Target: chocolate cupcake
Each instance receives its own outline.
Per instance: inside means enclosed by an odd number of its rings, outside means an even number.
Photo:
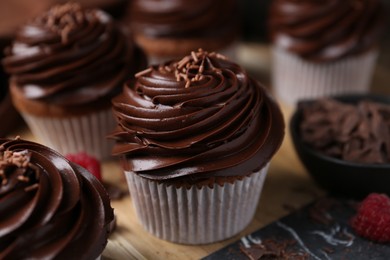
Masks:
[[[111,98],[119,93],[125,80],[133,72],[141,68],[145,61],[144,57],[137,47],[131,44],[130,36],[123,33],[119,26],[105,12],[94,9],[83,9],[77,4],[68,4],[56,6],[29,22],[19,30],[13,43],[6,51],[6,56],[3,60],[4,67],[11,76],[10,81],[10,88],[13,102],[28,124],[34,135],[47,145],[54,148],[63,154],[83,151],[98,158],[105,158],[109,156],[113,144],[105,140],[105,136],[115,124],[111,111]]]
[[[109,225],[113,220],[113,214],[108,195],[99,181],[83,168],[70,162],[58,153],[45,146],[35,143],[18,139],[14,140],[0,139],[0,199],[1,203],[0,232],[0,259],[95,259],[99,257],[104,249],[107,242],[107,237],[110,230]]]
[[[253,218],[270,161],[282,142],[284,133],[284,125],[283,118],[278,106],[259,83],[253,79],[239,66],[219,54],[199,50],[182,59],[150,67],[146,70],[136,74],[135,82],[129,81],[124,88],[122,94],[113,99],[114,113],[119,125],[111,136],[117,140],[112,154],[121,156],[125,174],[136,211],[143,226],[154,235],[173,242],[189,244],[205,244],[229,238],[244,229]]]
[[[131,27],[134,32],[136,41],[144,50],[148,56],[150,64],[160,63],[175,58],[180,58],[199,48],[206,48],[214,51],[218,51],[231,58],[235,57],[235,43],[238,37],[238,29],[239,27],[237,13],[238,6],[236,0],[200,1],[193,0],[167,1],[143,0],[136,0],[131,2],[130,7],[129,22]]]
[[[324,96],[352,92],[369,92],[371,77],[378,53],[379,38],[383,30],[384,7],[379,0],[335,1],[337,0],[316,1],[274,0],[271,5],[270,20],[270,32],[273,43],[272,57],[273,63],[272,80],[277,96],[292,106],[298,99]]]

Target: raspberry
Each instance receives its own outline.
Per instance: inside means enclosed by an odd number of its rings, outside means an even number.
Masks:
[[[351,219],[351,224],[356,233],[361,236],[373,241],[382,242],[390,242],[390,198],[384,194],[372,193],[365,198],[361,203],[358,208],[357,214]]]
[[[69,160],[83,167],[90,172],[100,181],[102,181],[101,171],[101,167],[99,161],[95,158],[89,155],[84,152],[79,152],[81,153],[73,154],[67,154],[65,157]]]

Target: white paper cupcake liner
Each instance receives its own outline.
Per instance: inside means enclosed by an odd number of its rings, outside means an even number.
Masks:
[[[361,55],[348,58],[338,61],[326,63],[314,63],[303,60],[299,57],[275,46],[272,50],[272,83],[276,96],[289,105],[294,105],[299,100],[348,93],[365,93],[369,91],[370,87],[370,83],[378,53],[376,50],[371,51]]]
[[[61,118],[49,117],[41,117],[25,113],[22,113],[22,115],[35,137],[36,137],[44,144],[63,154],[84,152],[97,158],[98,159],[106,159],[111,156],[111,152],[114,142],[111,140],[107,140],[106,135],[115,128],[116,123],[110,108],[99,112],[84,115]]]
[[[229,238],[243,230],[250,222],[254,216],[268,169],[268,165],[261,170],[241,180],[237,180],[232,184],[226,183],[222,186],[215,184],[212,188],[205,186],[198,188],[194,186],[189,189],[183,187],[177,188],[172,185],[160,183],[143,178],[132,172],[125,172],[126,177],[134,206],[139,220],[144,228],[155,236],[172,242],[186,244],[204,244],[211,243]]]

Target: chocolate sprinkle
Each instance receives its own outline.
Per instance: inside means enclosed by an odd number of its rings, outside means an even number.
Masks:
[[[27,185],[24,190],[27,192],[38,188],[37,181],[39,180],[40,174],[39,169],[35,166],[30,163],[31,156],[31,152],[27,150],[15,151],[4,150],[4,147],[0,147],[0,195],[3,191],[9,189],[5,186],[7,186],[10,180],[10,176],[15,175],[13,178],[24,185]]]
[[[77,3],[67,3],[62,5],[57,5],[51,8],[48,12],[37,18],[37,22],[45,24],[48,29],[54,33],[56,33],[61,36],[61,41],[65,44],[68,42],[69,36],[72,32],[74,30],[81,25],[85,24],[89,19],[90,21],[97,20],[95,11],[88,13],[83,11],[81,6]]]
[[[291,251],[290,248],[292,246],[297,242],[290,240],[279,241],[272,239],[266,239],[260,244],[254,245],[249,248],[244,247],[241,243],[240,249],[248,258],[252,260],[267,259],[287,259],[304,260],[309,258],[307,253],[297,252]]]
[[[213,71],[218,71],[218,69],[212,66],[212,63],[209,58],[215,58],[223,60],[227,59],[226,57],[220,54],[213,52],[210,53],[202,49],[198,49],[198,51],[192,51],[190,55],[186,56],[185,57],[169,66],[167,65],[160,65],[157,70],[161,73],[167,72],[171,73],[173,72],[176,78],[176,81],[185,81],[184,88],[189,88],[193,83],[204,80],[204,74],[206,63],[209,69]],[[135,77],[138,78],[145,76],[147,76],[154,71],[153,65],[148,68],[135,74]]]

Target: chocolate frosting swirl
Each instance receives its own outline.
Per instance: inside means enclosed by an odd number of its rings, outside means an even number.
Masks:
[[[145,0],[136,0],[131,2],[131,22],[134,30],[147,36],[153,38],[163,37],[182,38],[193,38],[206,37],[221,38],[226,35],[230,35],[233,31],[237,30],[237,4],[235,0],[217,0],[211,1],[183,0],[167,1]]]
[[[332,61],[348,56],[362,53],[377,46],[379,38],[383,30],[384,8],[380,0],[348,0],[344,1],[334,0],[274,0],[271,6],[270,17],[270,31],[273,42],[278,46],[298,55],[305,59],[312,61]]]
[[[140,69],[138,62],[129,62],[139,60],[139,51],[131,43],[130,39],[107,14],[102,11],[94,9],[82,9],[79,4],[69,3],[63,5],[59,5],[52,8],[47,12],[31,21],[20,29],[13,44],[6,51],[6,57],[3,61],[6,71],[11,74],[11,85],[15,85],[18,89],[27,99],[40,100],[60,106],[74,106],[104,101],[108,104],[110,99],[120,91],[124,81],[130,73]]]
[[[42,145],[35,143],[18,139],[16,140],[0,139],[0,230],[0,259],[23,259],[28,258],[43,259],[95,259],[100,255],[106,245],[109,229],[109,225],[113,219],[113,214],[108,195],[99,181],[83,168],[70,162],[58,153]]]
[[[217,176],[242,176],[258,170],[266,164],[278,149],[282,141],[284,133],[284,123],[280,110],[264,89],[239,66],[218,54],[205,52],[201,50],[178,61],[172,61],[159,66],[154,66],[136,75],[136,81],[127,83],[121,95],[113,99],[113,109],[119,125],[112,135],[117,141],[113,151],[113,155],[124,155],[123,160],[125,170],[132,171],[143,177],[156,180],[164,180],[182,177],[193,180]]]

